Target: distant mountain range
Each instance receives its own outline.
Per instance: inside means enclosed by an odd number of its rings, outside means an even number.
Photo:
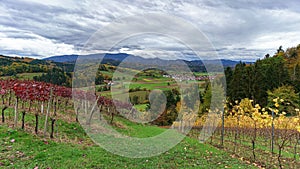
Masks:
[[[68,55],[54,56],[42,59],[45,60],[50,60],[55,62],[68,63],[75,63],[78,57],[82,58],[85,57],[87,59],[100,56],[102,59],[102,63],[109,63],[113,65],[117,65],[123,61],[126,62],[136,63],[143,64],[156,64],[154,63],[160,64],[166,61],[159,58],[145,58],[138,56],[128,54],[124,53],[119,53],[117,54],[101,54],[81,55]],[[220,60],[223,65],[223,67],[233,67],[237,64],[241,62],[239,61],[235,61],[226,59],[223,59],[219,60],[203,60],[205,61],[197,60],[188,61],[186,60],[168,60],[168,65],[173,65],[180,61],[184,61],[188,65],[193,67],[194,66],[204,66],[204,62],[207,66],[207,64],[212,65],[216,65],[220,63]],[[245,62],[248,63],[253,63],[251,62]]]
[[[34,59],[26,57],[16,57],[4,56],[0,54],[0,65],[2,68],[6,67],[10,68],[10,64],[11,65],[16,62],[25,65],[32,67],[41,67],[41,65],[52,67],[56,66],[61,68],[67,72],[73,72],[75,64],[77,60],[81,60],[83,64],[88,63],[97,63],[101,60],[101,64],[109,64],[115,66],[121,66],[120,64],[125,67],[138,70],[143,70],[146,68],[154,68],[163,69],[167,68],[174,71],[183,70],[187,65],[190,71],[197,72],[208,72],[206,71],[214,72],[218,72],[222,71],[227,67],[236,67],[234,66],[240,62],[224,59],[221,60],[222,66],[220,64],[220,60],[195,60],[190,61],[184,60],[165,60],[158,58],[145,58],[138,56],[128,54],[124,53],[112,54],[103,54],[79,55],[68,55],[54,56],[42,59]],[[3,75],[10,75],[12,72],[2,72]],[[250,61],[245,63],[251,63]],[[21,72],[26,72],[25,70]],[[15,73],[20,73],[19,71]]]

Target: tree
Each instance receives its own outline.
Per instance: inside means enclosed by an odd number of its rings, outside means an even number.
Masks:
[[[231,67],[227,67],[225,70],[226,84],[226,86],[229,86],[232,80],[233,76],[233,71]],[[228,90],[227,92],[229,92]]]
[[[270,57],[270,54],[266,54],[265,57],[266,59]]]
[[[69,74],[67,74],[62,70],[58,68],[54,68],[50,70],[48,70],[46,74],[42,74],[41,76],[34,76],[33,80],[34,79],[36,81],[41,81],[58,85],[71,86],[71,75]]]
[[[245,91],[246,93],[247,84],[248,83],[244,80],[247,79],[246,72],[246,64],[241,62],[238,64],[237,64],[233,73],[232,79],[229,84],[228,89],[228,93],[229,99],[231,102],[236,100],[240,100],[247,97]]]
[[[284,85],[290,84],[291,79],[289,73],[285,64],[286,62],[283,57],[272,57],[257,61],[253,64],[247,65],[245,63],[241,63],[237,64],[233,72],[232,77],[227,79],[232,79],[228,82],[227,91],[227,95],[229,98],[229,102],[233,102],[236,100],[240,100],[244,98],[250,98],[254,100],[255,104],[261,104],[264,108],[268,103],[268,96],[267,91],[278,87]],[[227,76],[230,76],[230,71],[227,69]]]
[[[210,107],[211,100],[212,94],[211,83],[207,82],[206,81],[206,85],[205,90],[203,94],[203,101],[200,105],[200,110],[199,114],[201,115],[208,111]]]
[[[278,46],[280,47],[277,49],[277,54],[281,52],[284,52],[282,48],[282,46]]]
[[[176,108],[178,102],[180,101],[179,92],[177,89],[173,89],[170,91],[164,91],[163,93],[159,93],[159,92],[155,94],[150,97],[151,109],[152,110],[148,112],[154,117],[157,117],[157,114],[162,112],[162,113],[157,119],[152,122],[153,124],[162,125],[171,125],[176,119],[178,115],[178,112]],[[166,102],[165,108],[163,104],[164,104],[164,99]],[[148,111],[150,109],[149,105],[148,107]],[[164,98],[165,96],[165,100]]]
[[[132,97],[131,103],[135,105],[138,104],[139,104],[139,97],[135,95]]]
[[[297,115],[297,113],[294,109],[299,107],[299,94],[297,93],[295,93],[293,86],[289,86],[285,85],[275,89],[272,91],[269,90],[267,93],[268,93],[268,105],[271,107],[273,104],[273,100],[277,98],[280,98],[280,101],[282,106],[279,107],[279,111],[282,112],[286,112],[287,115]]]
[[[104,82],[104,78],[100,71],[98,71],[95,78],[95,84],[98,85],[105,83]]]
[[[298,92],[300,92],[300,67],[298,63],[294,68],[293,75],[293,83],[292,81],[294,88],[295,86],[295,91]]]

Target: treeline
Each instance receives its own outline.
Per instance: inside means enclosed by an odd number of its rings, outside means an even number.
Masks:
[[[35,59],[23,57],[12,57],[0,55],[0,76],[16,76],[17,74],[24,73],[39,73],[43,72],[46,73],[46,72],[54,67],[60,68],[66,72],[73,72],[74,66],[74,64],[64,63],[60,63],[42,60]]]
[[[35,76],[32,78],[36,81],[40,81],[53,84],[58,85],[69,87],[73,86],[72,85],[72,74],[67,72],[67,73],[62,70],[63,69],[58,68],[54,68],[47,71],[47,72],[42,74],[41,76]]]
[[[14,61],[4,58],[0,58],[0,76],[13,76],[19,73],[28,73],[45,72],[47,68],[47,67],[43,65],[32,64],[19,61]]]
[[[252,64],[246,64],[241,62],[236,65],[234,69],[228,67],[225,71],[226,79],[227,90],[227,94],[229,102],[233,103],[237,100],[239,101],[245,98],[248,98],[254,101],[255,104],[259,104],[264,107],[267,106],[270,101],[270,96],[268,100],[268,97],[272,92],[277,91],[281,91],[283,92],[276,95],[286,95],[287,93],[281,88],[289,89],[294,94],[297,94],[297,98],[295,99],[299,100],[298,92],[300,92],[300,52],[300,44],[298,47],[290,48],[285,52],[280,46],[276,53],[272,58],[268,53],[263,60],[258,60]]]
[[[166,107],[165,109],[160,116],[153,121],[152,120],[152,124],[163,126],[172,125],[172,124],[176,119],[178,117],[177,104],[179,101],[180,103],[180,92],[176,89],[175,88],[169,91],[165,91],[162,93],[157,94],[155,95],[149,100],[152,105],[155,105],[151,107],[150,103],[149,105],[148,103],[147,110],[149,111],[150,107],[152,113],[150,114],[154,114],[154,115],[161,111],[160,105],[164,97],[166,98]]]

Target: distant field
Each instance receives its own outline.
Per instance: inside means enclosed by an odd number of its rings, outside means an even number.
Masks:
[[[39,76],[43,74],[44,73],[21,73],[19,74],[18,74],[15,76],[19,79],[28,80],[32,80],[34,76]],[[0,78],[4,79],[13,78],[12,76],[3,76],[1,77],[0,75]]]
[[[157,77],[143,76],[138,76],[137,79],[138,81],[143,82],[158,82],[171,81],[175,81],[171,78],[163,77],[161,76]]]
[[[139,105],[134,105],[135,108],[139,111],[144,112],[145,111],[148,104],[137,104]]]
[[[130,91],[129,96],[131,99],[135,96],[139,97],[138,98],[138,102],[141,103],[146,103],[148,99],[149,91],[134,91],[136,92],[131,92]],[[104,92],[100,92],[102,96],[104,96],[110,98],[111,98],[113,94],[115,98],[120,100],[124,100],[125,95],[124,94],[124,93],[118,91],[116,92],[106,91]]]
[[[112,77],[113,76],[113,72],[107,71],[100,71],[102,74],[107,76]]]
[[[203,72],[193,72],[194,76],[205,76],[209,75],[209,73]]]
[[[142,89],[145,88],[149,90],[159,89],[164,90],[171,90],[169,89],[177,87],[176,83],[175,83],[171,81],[169,82],[162,82],[154,83],[150,82],[148,83],[144,83],[134,82],[130,84],[129,88],[132,89],[138,88]]]
[[[209,72],[211,73],[203,72],[193,72],[194,76],[202,76],[215,75],[220,74],[220,72]]]
[[[33,79],[34,76],[40,76],[44,73],[24,73],[16,75],[21,79]]]
[[[164,77],[160,74],[153,70],[149,70],[151,71],[143,72],[139,72],[136,76],[132,78],[130,82],[124,83],[123,84],[122,79],[116,80],[114,85],[113,87],[117,90],[111,91],[103,91],[99,92],[99,89],[98,91],[102,96],[111,97],[111,93],[115,95],[116,98],[121,97],[122,97],[122,90],[118,91],[118,89],[118,88],[121,89],[128,88],[131,90],[139,90],[134,92],[130,92],[130,97],[137,96],[139,97],[139,102],[141,103],[145,102],[145,98],[147,98],[149,93],[148,91],[153,91],[151,90],[158,89],[164,91],[170,90],[175,88],[179,89],[181,87],[177,85],[182,85],[182,87],[189,87],[192,83],[195,84],[195,83],[200,85],[200,86],[206,82],[202,81],[193,81],[195,80],[185,81],[177,83],[175,79],[166,77]],[[113,72],[109,71],[101,71],[102,74],[106,76],[112,77],[113,76]],[[195,73],[196,76],[209,75],[206,73]],[[98,88],[99,88],[105,85],[98,85]],[[124,80],[128,82],[129,79]],[[145,92],[144,90],[149,90]],[[134,71],[136,70],[132,70],[130,71]]]

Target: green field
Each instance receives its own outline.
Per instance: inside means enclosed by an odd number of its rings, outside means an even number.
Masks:
[[[113,72],[107,71],[101,71],[100,70],[101,74],[111,77],[113,77]]]
[[[16,78],[24,80],[32,80],[34,76],[40,76],[44,73],[20,73],[16,75]],[[1,78],[5,79],[12,78],[12,76],[3,76],[1,77],[0,75],[0,79]]]
[[[147,104],[138,104],[133,106],[139,111],[143,111],[142,112],[146,110],[146,107],[149,105]]]
[[[147,83],[133,82],[135,83],[131,83],[129,87],[131,89],[139,88],[142,89],[146,88],[148,90],[160,89],[161,90],[170,90],[171,88],[175,88],[177,85],[173,82],[174,83],[170,82],[155,82],[157,83],[151,82]],[[170,83],[170,85],[167,84]]]

